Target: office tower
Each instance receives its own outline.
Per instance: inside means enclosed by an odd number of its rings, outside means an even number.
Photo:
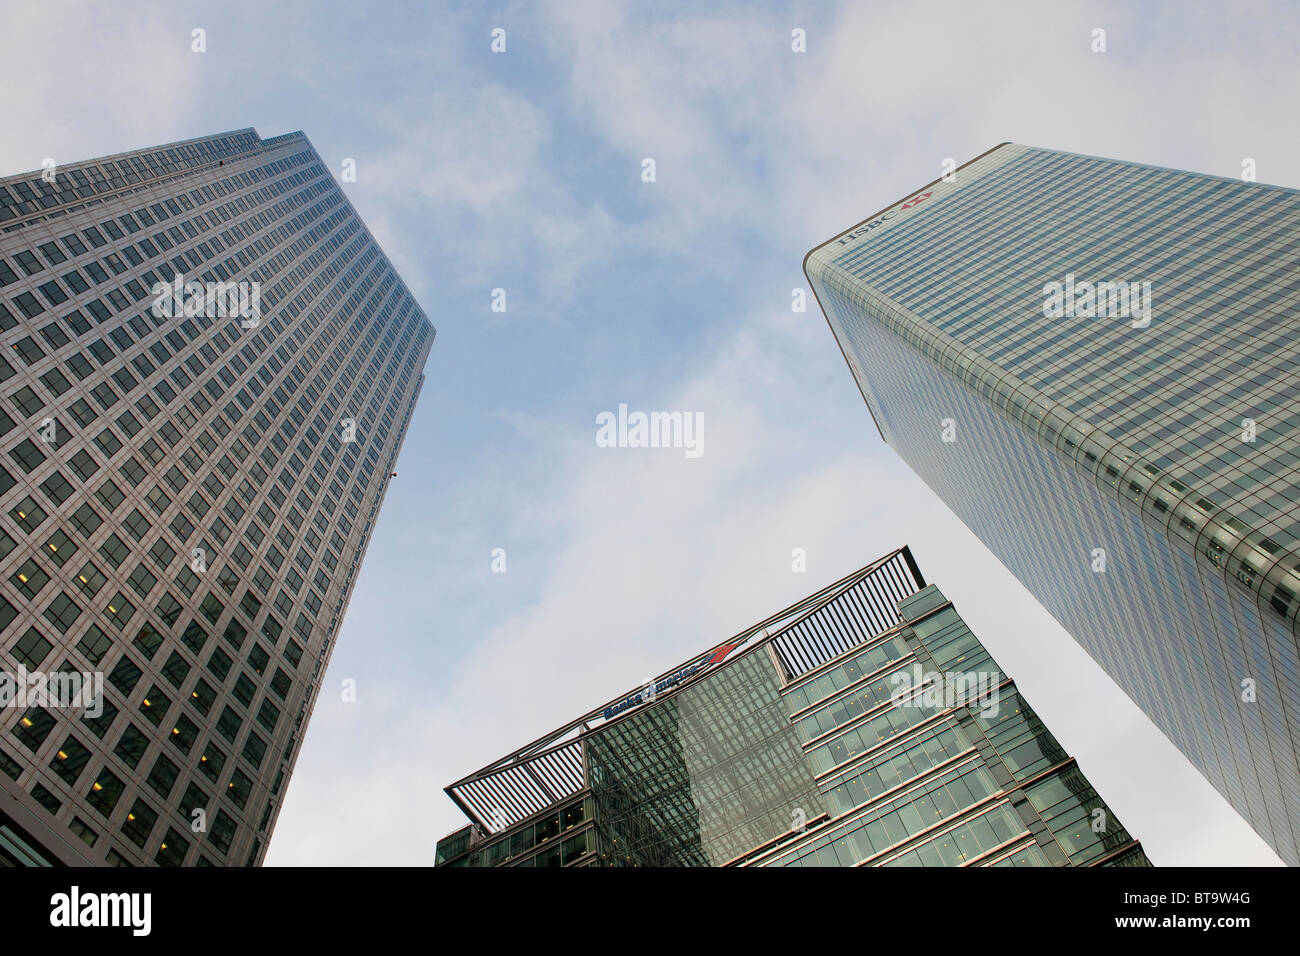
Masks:
[[[30,812],[9,822],[66,862],[57,845],[72,834],[93,861],[119,865],[255,865],[261,861],[418,393],[434,330],[306,138],[299,131],[265,140],[246,129],[0,179],[0,671],[9,677],[0,738],[0,789]],[[41,674],[30,695],[13,677]],[[79,694],[54,684],[84,674]]]
[[[1146,857],[935,585],[926,585],[907,547],[890,554],[445,789],[472,822],[437,844],[436,865],[465,866],[843,866],[856,865],[959,866],[1147,866]]]
[[[1288,864],[1300,864],[1300,773],[1297,768],[1300,685],[1296,635],[1300,590],[1300,400],[1297,250],[1292,238],[1300,218],[1300,192],[1277,187],[1004,143],[808,253],[804,268],[883,437],[1114,679]]]

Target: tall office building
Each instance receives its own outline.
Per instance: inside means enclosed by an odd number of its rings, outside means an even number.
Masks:
[[[1300,191],[1062,152],[1002,144],[811,251],[804,268],[883,437],[1057,619],[1289,864],[1300,864],[1300,665],[1297,652],[1297,611],[1300,607],[1300,282],[1295,232],[1300,223]]]
[[[926,585],[909,551],[904,547],[447,788],[472,823],[439,841],[435,863],[450,866],[904,866],[1147,866],[1144,854],[936,587]]]
[[[5,694],[0,754],[0,860],[155,865],[254,865],[261,861],[417,396],[435,331],[306,138],[297,132],[264,140],[247,129],[0,179],[0,691]]]

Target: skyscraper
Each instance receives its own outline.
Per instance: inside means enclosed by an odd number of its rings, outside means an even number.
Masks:
[[[472,822],[438,842],[436,864],[455,866],[826,866],[875,865],[946,866],[1147,866],[1145,855],[937,588],[924,582],[909,550],[902,548],[445,789]]]
[[[1004,143],[814,249],[805,258],[806,273],[883,437],[1020,580],[1289,864],[1300,864],[1300,665],[1297,652],[1297,611],[1300,607],[1300,312],[1300,253],[1293,240],[1300,212],[1297,190]]]
[[[263,856],[418,394],[435,331],[306,138],[300,131],[264,140],[246,129],[0,179],[0,692],[5,695],[0,746],[0,789],[20,810],[0,817],[0,850],[18,859],[33,855],[18,830],[62,860],[56,846],[71,835],[86,858],[117,865],[253,865]]]

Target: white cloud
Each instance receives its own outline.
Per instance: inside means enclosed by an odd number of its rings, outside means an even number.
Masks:
[[[363,703],[348,706],[323,695],[301,765],[282,813],[270,862],[426,864],[439,837],[464,823],[440,788],[905,543],[911,544],[925,576],[944,590],[1119,816],[1160,864],[1268,861],[1269,851],[1004,569],[881,444],[862,409],[855,426],[808,389],[800,370],[817,364],[820,347],[801,318],[771,313],[754,316],[655,397],[654,408],[701,410],[706,420],[706,453],[693,462],[672,450],[595,448],[593,424],[570,430],[567,440],[541,430],[534,453],[558,466],[552,482],[516,496],[492,496],[497,515],[539,508],[565,519],[555,531],[538,598],[525,599],[484,567],[472,600],[507,593],[499,621],[447,675],[429,675],[427,694],[414,694],[396,659],[391,686],[362,686]],[[374,626],[349,622],[346,640],[372,657],[385,653]],[[807,550],[808,573],[791,572],[793,547]],[[336,687],[342,670],[335,665],[325,686]]]
[[[6,5],[4,29],[0,33],[0,57],[6,76],[5,135],[0,138],[0,169],[6,175],[39,169],[44,158],[70,162],[197,135],[191,126],[193,105],[207,67],[206,54],[191,53],[189,23],[145,8],[57,2]],[[106,107],[114,112],[112,122],[104,122],[102,112]]]

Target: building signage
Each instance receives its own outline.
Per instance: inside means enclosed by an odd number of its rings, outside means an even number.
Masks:
[[[692,677],[709,667],[720,662],[739,645],[729,644],[718,648],[671,674],[636,692],[618,703],[605,708],[603,715],[607,721],[633,707],[650,700],[663,691],[675,686]]]
[[[851,231],[839,239],[839,244],[843,245],[867,233],[873,229],[896,217],[898,213],[921,204],[931,196],[933,192],[925,192],[911,198],[900,205],[897,210],[891,210]]]

